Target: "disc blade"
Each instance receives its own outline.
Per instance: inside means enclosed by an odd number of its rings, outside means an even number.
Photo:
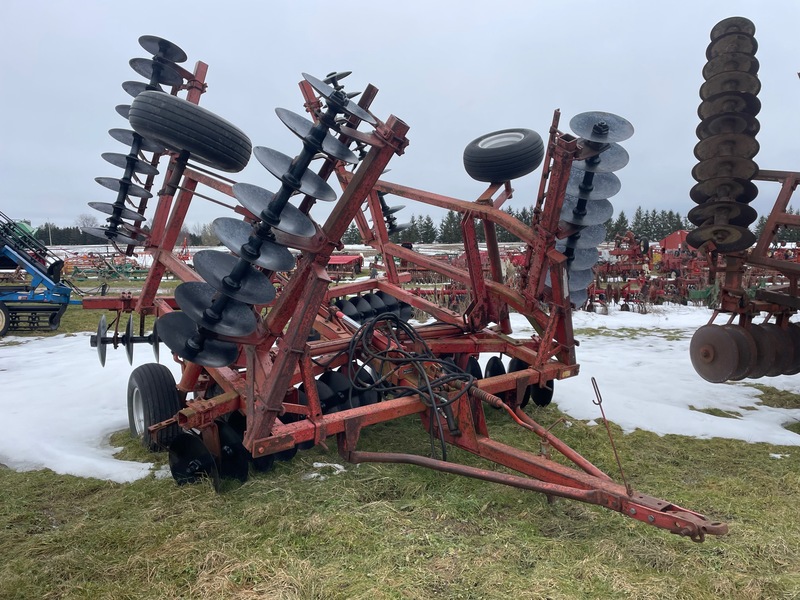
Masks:
[[[250,262],[270,271],[289,271],[295,267],[295,258],[287,248],[270,240],[260,240],[259,256],[252,260],[247,256],[242,256],[242,246],[248,243],[251,236],[255,236],[255,230],[253,226],[246,222],[234,218],[222,217],[212,221],[212,228],[219,241],[235,254]]]
[[[356,296],[350,299],[350,301],[355,307],[359,314],[358,322],[363,322],[371,318],[375,315],[374,311],[370,303],[360,296]]]
[[[343,298],[339,298],[334,303],[337,308],[347,317],[357,322],[360,322],[360,314],[353,303],[349,299]]]
[[[732,92],[742,92],[757,95],[761,88],[761,83],[757,76],[746,72],[734,71],[725,71],[713,76],[707,80],[702,85],[699,92],[701,100],[706,100],[720,93]]]
[[[584,201],[572,196],[566,196],[563,203],[561,215],[561,220],[579,226],[587,226],[603,224],[613,216],[613,206],[607,199],[601,199]]]
[[[713,241],[718,251],[723,253],[730,252],[737,252],[747,249],[755,243],[756,239],[755,235],[746,228],[733,225],[713,224],[698,228],[690,232],[686,238],[686,242],[694,248],[698,248],[704,243],[708,241]]]
[[[264,273],[255,269],[249,263],[237,287],[230,277],[231,272],[238,266],[240,258],[215,250],[200,250],[193,256],[193,265],[198,274],[215,289],[228,296],[244,304],[257,305],[267,304],[275,298],[276,294],[275,287]]]
[[[757,155],[760,148],[759,144],[755,138],[746,134],[738,134],[724,133],[709,137],[701,141],[695,146],[694,153],[696,158],[701,161],[719,157],[724,157],[731,156],[750,159]]]
[[[363,299],[369,303],[375,316],[383,313],[387,311],[386,305],[380,297],[373,293],[367,293],[362,296]]]
[[[268,171],[285,185],[289,185],[285,180],[284,175],[288,173],[292,165],[292,159],[288,156],[270,148],[260,146],[254,148],[253,152],[258,160]],[[301,193],[322,201],[336,201],[336,195],[333,189],[319,175],[307,169],[299,179],[297,186],[292,188]]]
[[[743,53],[753,55],[757,52],[758,43],[752,35],[736,32],[722,35],[711,41],[706,50],[706,58],[710,60],[722,54],[733,53]]]
[[[215,422],[218,430],[220,446],[220,458],[219,473],[221,477],[236,479],[243,483],[247,481],[249,474],[249,464],[250,454],[244,447],[242,443],[242,439],[233,428],[230,424],[218,418]]]
[[[244,337],[254,332],[257,327],[257,319],[251,307],[239,301],[229,298],[223,302],[218,293],[212,286],[204,282],[187,282],[179,285],[175,290],[175,299],[182,311],[192,319],[198,326],[218,334],[231,337]],[[218,310],[221,314],[215,315]]]
[[[765,376],[775,363],[776,359],[777,348],[774,344],[772,337],[769,333],[765,332],[761,325],[751,324],[749,330],[756,344],[756,359],[755,363],[747,374],[748,378],[759,378]]]
[[[130,164],[134,172],[148,176],[158,174],[157,168],[150,164],[135,157],[118,153],[104,153],[100,156],[112,165],[125,169]]]
[[[232,189],[234,196],[247,210],[257,217],[262,218],[262,212],[266,210],[274,197],[274,193],[255,185],[244,183],[235,183]],[[316,232],[316,228],[312,220],[293,205],[287,203],[281,211],[279,224],[273,227],[290,235],[306,238],[314,236]]]
[[[730,379],[734,382],[745,378],[750,370],[756,363],[756,346],[754,338],[749,331],[738,325],[730,324],[726,324],[721,326],[728,331],[735,343],[738,359],[737,366]]]
[[[745,227],[756,221],[757,217],[757,212],[750,205],[732,201],[713,201],[699,205],[690,210],[687,216],[688,220],[693,224],[697,226],[701,226],[710,220],[713,223],[726,223],[733,225]]]
[[[718,74],[730,71],[735,71],[756,74],[759,68],[759,62],[753,54],[733,52],[721,54],[707,62],[704,66],[702,73],[704,80],[708,80]]]
[[[134,221],[144,221],[147,219],[137,212],[129,209],[122,205],[100,202],[89,202],[88,206],[104,214],[113,215],[117,212],[116,216],[121,219],[126,219]]]
[[[130,108],[130,104],[120,104],[115,107],[115,111],[122,117],[127,120],[129,118]]]
[[[543,387],[539,385],[534,385],[530,386],[531,390],[531,398],[536,406],[545,407],[551,403],[554,393],[554,386],[555,380],[551,380]],[[579,305],[583,305],[582,301]]]
[[[598,224],[585,227],[572,235],[559,241],[565,241],[565,247],[569,247],[577,249],[592,248],[598,247],[606,239],[606,227],[602,224]]]
[[[96,331],[97,351],[98,357],[102,367],[105,366],[107,351],[107,345],[102,341],[107,331],[107,324],[105,314],[102,314]]]
[[[602,172],[594,173],[573,169],[570,173],[566,191],[568,195],[592,200],[601,199],[607,199],[613,196],[619,192],[621,188],[621,183],[618,177],[612,173],[606,173]]]
[[[569,125],[571,130],[580,137],[590,141],[602,143],[621,142],[631,137],[634,132],[633,126],[625,119],[615,114],[598,111],[580,113],[571,119]]]
[[[761,103],[755,95],[743,92],[730,91],[726,91],[711,97],[701,103],[698,108],[698,115],[701,119],[705,119],[720,113],[727,112],[737,112],[746,114],[755,117],[760,111],[761,107]]]
[[[323,383],[329,387],[331,391],[335,394],[336,398],[331,400],[334,404],[342,409],[353,408],[358,407],[357,403],[354,405],[351,401],[358,398],[351,398],[351,393],[352,387],[349,379],[347,375],[337,371],[329,371],[322,372],[317,383]]]
[[[342,111],[363,121],[373,126],[377,125],[377,121],[369,112],[345,97],[345,101],[340,105]],[[322,81],[306,73],[302,73],[303,78],[323,97],[330,102],[335,90]]]
[[[379,291],[374,293],[383,301],[387,308],[386,312],[390,312],[396,315],[400,315],[400,306],[398,300],[393,296],[383,291]]]
[[[340,141],[328,132],[326,132],[321,144],[314,147],[314,151],[320,151],[333,158],[351,164],[358,164],[358,159],[355,154],[351,151]],[[281,121],[296,135],[305,141],[315,126],[313,122],[291,111],[281,108],[276,108],[275,111]]]
[[[529,365],[520,359],[513,356],[509,362],[508,373],[517,372],[528,368]],[[532,385],[527,385],[524,390],[519,403],[519,408],[525,408],[529,402],[531,394]],[[515,392],[509,392],[509,397],[517,398]]]
[[[491,356],[488,361],[484,373],[484,378],[489,378],[504,375],[506,374],[506,370],[501,358],[497,356]]]
[[[164,147],[159,144],[148,140],[131,130],[119,128],[113,128],[108,131],[109,135],[114,139],[127,146],[132,147],[137,138],[140,142],[140,150],[147,152],[162,153],[165,151]]]
[[[131,313],[127,322],[123,340],[122,339],[129,365],[132,365],[134,348],[133,336],[134,332],[133,327],[133,313]]]
[[[129,236],[119,229],[115,230],[110,228],[94,227],[83,227],[80,232],[96,237],[119,244],[126,245],[143,245],[145,240]]]
[[[155,89],[162,92],[164,91],[158,86],[152,86],[145,82],[137,81],[124,81],[122,85],[123,90],[131,96],[134,97],[138,96],[139,94],[148,89]]]
[[[409,321],[413,316],[413,306],[405,302],[401,301],[399,303],[399,316],[402,321]]]
[[[570,248],[568,254],[566,244],[557,243],[555,248],[559,251],[567,255],[567,270],[580,270],[589,269],[598,261],[600,256],[597,248],[581,248],[583,249]]]
[[[169,86],[179,86],[183,84],[183,77],[172,67],[164,62],[143,58],[132,58],[129,62],[132,69],[150,82],[156,83]]]
[[[104,187],[113,191],[118,192],[124,187],[124,193],[129,196],[149,199],[153,196],[148,190],[128,180],[118,178],[106,177],[96,177],[94,180]]]
[[[185,62],[188,58],[185,52],[177,45],[165,39],[156,36],[148,35],[142,35],[138,40],[141,47],[154,56],[160,57],[172,62],[177,63]]]
[[[735,16],[721,20],[713,27],[710,34],[711,40],[715,40],[727,34],[734,33],[739,33],[750,36],[755,35],[755,26],[748,18]]]
[[[759,191],[756,185],[751,181],[745,179],[730,177],[720,177],[718,178],[712,178],[698,183],[691,189],[690,194],[691,199],[697,204],[701,204],[713,199],[727,199],[736,201],[742,203],[748,203],[757,197]]]
[[[198,436],[194,433],[180,432],[171,443],[169,450],[169,463],[171,474],[178,485],[182,485],[196,483],[204,479],[208,479],[216,491],[220,488],[219,475],[214,458]]]
[[[787,330],[774,323],[764,323],[760,326],[770,339],[770,343],[776,350],[774,360],[767,371],[766,376],[773,377],[783,374],[792,365],[794,358],[794,349],[791,337]]]
[[[590,268],[580,270],[568,270],[568,285],[571,296],[574,291],[586,289],[593,280],[594,278],[594,271]]]
[[[183,313],[177,311],[163,315],[159,319],[159,337],[173,353],[186,360],[202,366],[216,368],[226,367],[235,362],[239,354],[239,345],[234,343],[221,341],[201,335],[196,348],[194,342],[190,343],[199,333],[197,326],[192,319]]]
[[[706,325],[701,327],[694,333],[690,343],[690,358],[695,371],[705,380],[714,383],[722,383],[729,380],[738,366],[739,359],[737,346],[730,333],[718,325]]]
[[[760,122],[754,117],[744,113],[730,112],[722,112],[702,120],[696,129],[697,139],[704,140],[712,136],[722,134],[743,134],[751,136],[755,136],[760,130]]]
[[[623,147],[616,143],[610,143],[606,149],[596,156],[585,160],[573,161],[572,168],[582,171],[598,173],[610,173],[621,169],[627,165],[629,161],[629,154]]]
[[[150,335],[150,342],[152,346],[155,360],[157,364],[159,362],[160,346],[160,338],[158,332],[158,319],[155,319],[153,323],[153,329]]]
[[[750,180],[758,173],[758,166],[753,160],[745,158],[741,158],[733,156],[721,156],[702,161],[695,166],[692,171],[692,177],[699,182],[714,178],[726,177]]]

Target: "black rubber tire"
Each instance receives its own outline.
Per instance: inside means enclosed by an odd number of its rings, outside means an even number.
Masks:
[[[155,363],[148,363],[135,368],[129,377],[127,395],[129,426],[132,435],[140,439],[144,447],[152,451],[165,450],[180,431],[178,425],[174,424],[160,430],[151,436],[147,429],[152,425],[173,417],[182,407],[178,395],[173,375],[166,366]]]
[[[10,313],[8,308],[4,302],[0,302],[0,338],[5,336],[9,328],[10,322]]]
[[[145,138],[161,143],[167,148],[174,151],[188,150],[192,159],[216,169],[228,172],[239,172],[248,164],[252,150],[251,140],[237,127],[206,109],[180,98],[161,92],[149,90],[141,93],[133,100],[129,114],[129,121],[133,129]]]
[[[544,155],[544,144],[539,134],[532,130],[521,128],[512,128],[489,133],[474,140],[466,146],[463,156],[464,167],[471,178],[483,182],[503,182],[523,176],[535,170],[542,162]]]

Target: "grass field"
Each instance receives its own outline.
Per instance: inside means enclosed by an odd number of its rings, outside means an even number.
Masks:
[[[719,439],[703,440],[638,432],[625,435],[612,425],[628,478],[637,490],[661,497],[730,524],[730,534],[697,544],[600,508],[561,499],[552,504],[538,494],[401,465],[347,465],[344,473],[313,463],[341,463],[333,444],[303,452],[269,473],[252,476],[245,485],[226,480],[219,495],[207,485],[177,487],[170,477],[150,477],[127,485],[61,475],[47,471],[19,472],[0,468],[0,598],[316,598],[320,599],[383,598],[654,598],[800,598],[800,449]],[[369,428],[362,436],[362,449],[427,453],[428,439],[414,417]],[[617,473],[604,429],[567,418],[571,426],[555,425],[556,434],[608,473]],[[537,451],[538,441],[492,410],[488,416],[492,437]],[[111,436],[123,459],[166,463],[166,454],[148,454],[124,431]],[[69,308],[58,332],[94,330],[100,314]],[[798,398],[762,385],[763,402],[777,406],[800,406]],[[564,415],[554,406],[529,411],[547,427]],[[486,467],[475,457],[453,450],[452,459]],[[328,477],[308,478],[314,472]]]

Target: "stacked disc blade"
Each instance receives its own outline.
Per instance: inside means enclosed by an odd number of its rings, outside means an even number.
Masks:
[[[83,228],[85,233],[117,243],[127,245],[138,245],[144,243],[144,236],[138,226],[125,221],[131,221],[137,224],[145,220],[142,215],[126,206],[129,198],[150,198],[152,194],[148,190],[134,182],[139,176],[150,177],[159,174],[152,160],[148,161],[143,157],[145,152],[157,154],[164,152],[164,148],[160,143],[146,139],[134,131],[126,128],[115,128],[108,131],[112,138],[129,148],[127,154],[112,152],[102,154],[103,159],[124,171],[121,177],[99,177],[95,180],[104,187],[117,192],[115,203],[90,202],[89,206],[109,216],[106,227]],[[183,78],[176,67],[176,63],[187,61],[186,53],[173,43],[155,36],[143,36],[138,39],[140,44],[153,58],[133,58],[129,65],[140,75],[146,78],[147,82],[127,81],[122,84],[123,89],[133,97],[146,90],[161,90],[161,85],[177,86],[183,84]],[[115,110],[128,121],[130,105],[118,105]]]
[[[567,238],[559,241],[555,247],[567,257],[566,264],[570,301],[578,307],[588,298],[587,289],[594,277],[592,266],[599,260],[598,245],[605,240],[605,223],[613,216],[613,207],[608,199],[620,191],[621,185],[619,179],[613,172],[622,168],[628,163],[628,153],[618,144],[633,135],[633,127],[628,121],[614,114],[602,112],[587,112],[575,116],[570,122],[570,129],[581,138],[584,146],[596,152],[593,157],[573,162],[560,219],[579,231]]]
[[[270,148],[256,147],[253,152],[260,163],[282,183],[275,193],[251,184],[238,183],[233,186],[234,197],[258,220],[255,224],[233,218],[218,218],[211,224],[215,234],[232,255],[211,250],[200,251],[195,255],[194,266],[205,282],[184,283],[176,288],[175,298],[182,311],[166,315],[159,321],[160,335],[169,348],[180,357],[204,366],[219,367],[231,364],[238,356],[239,344],[228,338],[245,338],[257,330],[258,320],[252,307],[268,304],[277,294],[269,276],[276,271],[288,271],[294,268],[295,258],[288,249],[276,241],[274,230],[299,238],[310,238],[316,234],[316,225],[307,215],[289,203],[290,196],[300,194],[324,201],[335,201],[336,193],[321,177],[308,168],[312,160],[319,152],[341,162],[357,163],[357,157],[330,132],[337,114],[344,113],[375,121],[368,113],[350,101],[347,95],[308,75],[304,75],[315,90],[326,99],[327,105],[316,124],[283,108],[275,110],[281,121],[304,142],[302,152],[293,158]]]
[[[401,232],[411,227],[411,223],[398,223],[395,214],[403,209],[404,205],[389,206],[385,199],[386,193],[381,192],[377,192],[380,202],[382,215],[385,222],[388,234],[391,235]]]
[[[700,89],[701,103],[697,112],[702,121],[697,128],[698,143],[694,152],[699,161],[692,171],[693,178],[698,182],[690,192],[691,199],[698,205],[688,213],[688,219],[697,227],[687,235],[687,242],[695,248],[712,241],[718,251],[723,253],[747,250],[755,241],[755,236],[747,227],[757,219],[757,213],[749,204],[756,196],[758,191],[752,180],[759,170],[753,159],[760,148],[755,136],[760,127],[756,117],[761,107],[757,96],[761,85],[757,75],[759,64],[755,56],[757,43],[754,37],[755,27],[747,18],[731,17],[720,22],[711,30],[711,40],[706,53],[708,61],[703,69],[704,82]]]

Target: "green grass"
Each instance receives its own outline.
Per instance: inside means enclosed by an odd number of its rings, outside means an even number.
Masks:
[[[550,504],[543,495],[404,465],[347,465],[343,474],[312,466],[314,462],[340,462],[334,443],[303,452],[266,474],[254,474],[245,484],[224,480],[221,495],[205,484],[177,487],[169,476],[120,484],[41,471],[18,472],[0,467],[0,599],[274,598],[279,599],[609,599],[787,599],[800,597],[800,449],[720,439],[705,440],[637,431],[626,435],[611,424],[627,480],[637,489],[730,524],[730,534],[698,544],[598,507],[561,499]],[[554,425],[554,433],[616,479],[621,480],[604,428],[569,419],[553,407],[528,410],[543,426]],[[427,453],[428,440],[415,417],[373,426],[362,433],[362,450]],[[537,438],[509,422],[502,413],[489,410],[487,416],[493,438],[538,452]],[[168,456],[148,453],[125,430],[110,436],[120,459],[153,462],[163,470]],[[58,333],[95,329],[100,312],[69,308]],[[763,404],[797,409],[799,400],[761,385]],[[478,466],[488,465],[463,451],[451,450],[451,459]],[[31,423],[31,443],[45,444]],[[327,479],[306,479],[313,471],[327,474]],[[730,410],[715,416],[736,417]]]

